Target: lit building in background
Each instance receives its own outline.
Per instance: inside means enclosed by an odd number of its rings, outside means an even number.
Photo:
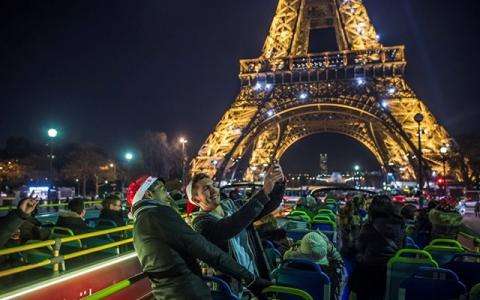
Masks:
[[[319,156],[320,159],[319,164],[320,170],[319,168],[320,174],[324,175],[328,173],[328,164],[327,166],[328,161],[328,157],[326,153],[321,153]]]

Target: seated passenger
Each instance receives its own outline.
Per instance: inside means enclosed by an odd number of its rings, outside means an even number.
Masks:
[[[262,240],[268,240],[273,243],[276,249],[282,254],[292,246],[291,240],[287,237],[287,233],[285,229],[279,228],[278,223],[276,219],[273,214],[269,214],[254,223],[255,228],[259,235]]]
[[[350,256],[354,254],[355,250],[355,242],[359,234],[361,225],[361,218],[358,212],[355,208],[353,200],[347,202],[345,206],[340,210],[339,215],[339,219],[341,231],[342,245],[342,253],[345,255]]]
[[[121,200],[118,196],[114,195],[108,195],[104,200],[102,204],[103,208],[102,209],[99,216],[100,219],[110,220],[115,222],[117,226],[123,226],[126,224],[122,210]]]
[[[406,204],[408,205],[404,205],[401,209],[401,215],[404,219],[406,225],[414,225],[415,223],[415,217],[417,213],[417,207],[412,204]]]
[[[84,220],[85,213],[84,200],[80,198],[73,198],[68,204],[68,210],[59,210],[59,216],[57,221],[56,226],[61,227],[65,227],[71,229],[75,235],[89,232],[94,230],[90,227],[89,227]]]
[[[222,251],[188,226],[175,209],[171,207],[172,200],[167,192],[163,181],[156,178],[144,176],[131,183],[128,188],[127,201],[132,209],[131,213],[134,219],[134,246],[144,272],[149,278],[152,284],[153,295],[157,299],[180,299],[184,300],[205,299],[211,299],[210,291],[207,285],[203,282],[201,270],[196,260],[200,260],[221,271],[239,280],[244,281],[246,287],[250,289],[255,295],[259,295],[260,291],[270,283],[257,277],[237,263],[226,253]]]
[[[37,219],[35,217],[38,211],[37,206],[32,212],[25,220],[20,227],[20,239],[22,243],[24,243],[30,240],[47,240],[50,234],[50,230],[46,228],[42,228],[41,222]]]
[[[36,207],[39,202],[33,198],[28,197],[28,198],[23,199],[18,203],[17,209],[10,211],[8,215],[0,218],[0,248],[2,248],[10,239],[14,233],[19,233],[19,228],[25,220],[26,220]]]
[[[331,280],[332,298],[336,300],[341,299],[341,294],[344,286],[345,272],[343,259],[333,244],[326,235],[318,231],[307,233],[301,240],[301,241],[284,253],[284,259],[306,259],[315,262],[321,266],[323,272],[327,274]]]
[[[220,202],[219,190],[214,186],[214,182],[210,179],[208,175],[201,173],[195,175],[187,188],[187,194],[190,202],[195,205],[199,206],[200,210],[194,218],[192,222],[192,227],[204,236],[210,241],[226,252],[231,253],[238,263],[254,274],[259,274],[256,264],[255,257],[255,250],[246,228],[251,225],[254,221],[259,219],[275,210],[281,203],[284,191],[284,178],[282,170],[279,165],[274,165],[267,172],[264,182],[263,189],[259,191],[245,204],[239,208],[229,199],[224,199]],[[233,288],[236,292],[240,292],[241,290],[236,282],[233,282]]]
[[[351,290],[355,292],[359,300],[366,299],[370,300],[383,299],[385,291],[387,266],[388,260],[395,255],[396,252],[403,247],[405,236],[405,225],[399,211],[395,209],[395,207],[389,197],[384,195],[374,196],[368,212],[369,217],[367,223],[362,226],[359,236],[356,241],[357,259],[358,265],[354,270],[350,279],[350,284]],[[375,289],[370,288],[373,281],[375,284]]]
[[[428,216],[432,225],[431,240],[441,238],[452,239],[456,240],[459,232],[462,225],[462,221],[463,217],[456,209],[457,201],[453,198],[449,198],[447,199],[443,199],[434,209],[430,210]]]

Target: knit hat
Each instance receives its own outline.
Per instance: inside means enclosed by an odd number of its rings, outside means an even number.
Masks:
[[[310,232],[304,236],[301,240],[299,249],[302,254],[309,257],[317,263],[321,265],[328,265],[328,260],[327,256],[328,250],[328,243],[326,239],[320,234],[316,232]]]
[[[142,200],[146,192],[152,185],[152,184],[156,182],[158,178],[157,177],[147,176],[143,176],[131,182],[128,187],[127,194],[127,203],[132,207],[136,204]]]

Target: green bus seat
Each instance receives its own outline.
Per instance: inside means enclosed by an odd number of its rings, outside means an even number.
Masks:
[[[393,300],[398,300],[398,294],[399,288],[402,282],[414,274],[421,267],[438,267],[438,264],[436,263],[428,252],[422,250],[410,249],[400,249],[389,261],[387,265],[386,299]]]

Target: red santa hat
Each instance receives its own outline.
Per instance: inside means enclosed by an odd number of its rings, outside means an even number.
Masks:
[[[131,182],[128,187],[127,194],[127,203],[132,207],[136,204],[142,200],[146,192],[154,182],[155,182],[159,179],[157,177],[147,176],[143,176]]]

